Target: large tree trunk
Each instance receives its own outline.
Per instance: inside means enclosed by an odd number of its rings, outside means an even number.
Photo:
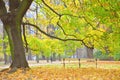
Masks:
[[[9,20],[8,18],[4,18],[2,19],[4,27],[4,28],[6,31],[8,36],[10,47],[12,59],[12,64],[11,62],[10,68],[14,69],[15,68],[25,68],[29,67],[27,61],[26,60],[24,48],[21,34],[21,21],[16,20],[13,15],[15,15],[13,14],[11,15],[6,15],[11,19]]]
[[[24,50],[22,38],[21,34],[20,30],[21,31],[18,27],[22,26],[20,25],[17,26],[15,21],[13,20],[10,25],[7,26],[4,24],[6,28],[5,28],[8,35],[10,46],[12,54],[12,63],[10,67],[13,68],[15,67],[20,68],[24,68],[28,67],[28,63],[27,63]],[[20,23],[19,21],[18,23]]]
[[[5,6],[5,4],[3,0],[0,0],[0,18],[3,23],[4,29],[6,30],[9,40],[10,47],[12,59],[12,65],[11,63],[10,68],[14,69],[15,68],[25,68],[29,67],[27,62],[26,59],[24,49],[22,38],[21,33],[21,25],[22,19],[26,12],[30,6],[33,0],[9,0],[9,12],[7,12],[7,10]]]

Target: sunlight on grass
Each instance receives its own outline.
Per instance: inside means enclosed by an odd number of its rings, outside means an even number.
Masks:
[[[98,63],[97,66],[97,68],[110,69],[120,69],[120,64],[116,64],[108,63],[110,64],[102,63]],[[81,63],[80,68],[96,68],[96,64],[93,62],[88,62],[84,63]],[[51,64],[53,63],[46,65],[41,65],[41,67],[55,67],[59,68],[64,67],[63,64],[64,63],[58,64]],[[79,64],[77,63],[73,64],[75,63],[70,64],[72,63],[66,63],[65,66],[65,68],[79,68]]]

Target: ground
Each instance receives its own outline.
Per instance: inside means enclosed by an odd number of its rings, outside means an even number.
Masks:
[[[1,78],[0,76],[0,80],[120,80],[120,70],[114,69],[104,69],[88,68],[63,68],[47,67],[36,67],[38,68],[33,68],[27,71],[24,71],[21,69],[16,72],[12,74],[9,74],[5,72],[1,73],[0,74]]]
[[[70,61],[68,60],[67,62],[66,60],[66,65],[67,66],[63,67],[63,62],[59,62],[47,63],[44,61],[40,61],[40,63],[38,64],[34,62],[29,62],[31,66],[31,69],[27,69],[26,71],[22,69],[17,70],[17,72],[10,74],[6,72],[8,71],[2,72],[0,72],[0,80],[120,80],[120,63],[119,61],[115,62],[117,61],[98,61],[98,64],[96,69],[96,65],[94,61],[91,62],[87,61],[81,61],[81,68],[79,68],[78,63],[77,61],[72,61],[74,60]]]

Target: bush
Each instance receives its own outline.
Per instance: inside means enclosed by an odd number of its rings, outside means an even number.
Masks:
[[[94,54],[94,58],[96,58],[102,60],[106,60],[110,59],[109,55],[108,54],[104,54],[100,51],[96,51]]]
[[[120,61],[120,53],[117,53],[113,55],[114,60]]]

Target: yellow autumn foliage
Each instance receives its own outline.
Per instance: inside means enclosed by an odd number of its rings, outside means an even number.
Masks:
[[[120,69],[103,69],[87,68],[64,68],[48,67],[37,67],[39,68],[34,68],[27,71],[24,71],[21,69],[14,73],[10,74],[9,74],[5,72],[0,73],[0,80],[120,80]]]

